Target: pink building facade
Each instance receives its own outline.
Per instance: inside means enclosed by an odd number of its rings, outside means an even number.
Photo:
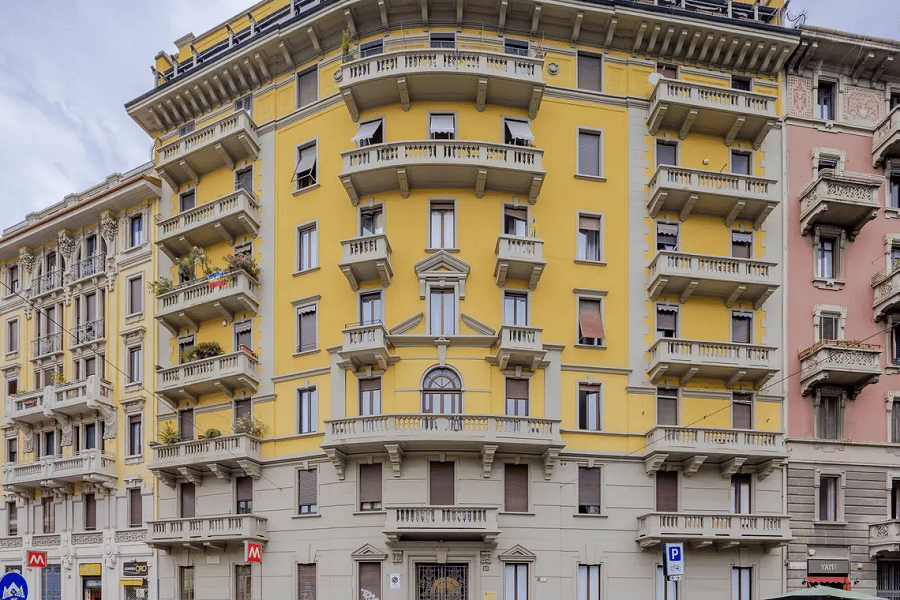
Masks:
[[[900,107],[900,64],[891,57],[900,50],[897,42],[866,38],[804,26],[801,44],[788,64],[785,126],[786,150],[787,305],[786,358],[789,455],[787,508],[794,538],[788,549],[787,588],[803,588],[805,581],[824,581],[887,598],[900,598],[900,327],[900,252]]]

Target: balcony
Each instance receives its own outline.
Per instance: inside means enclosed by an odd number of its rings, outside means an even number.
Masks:
[[[886,159],[900,157],[900,107],[894,107],[881,123],[875,128],[872,147],[873,163],[874,168],[880,166]]]
[[[100,253],[87,257],[77,261],[73,264],[70,272],[71,282],[74,283],[94,276],[105,275],[105,271],[106,257],[105,253]]]
[[[869,554],[871,558],[880,557],[896,557],[900,551],[900,520],[895,519],[891,519],[875,523],[869,524],[869,534],[868,538]]]
[[[471,540],[493,542],[500,533],[497,521],[498,507],[442,506],[418,506],[410,507],[388,506],[384,533],[391,542],[415,540],[433,541],[444,540],[452,541]]]
[[[638,536],[636,540],[643,549],[649,549],[662,543],[675,542],[687,543],[695,549],[713,546],[717,549],[725,549],[739,547],[761,546],[767,550],[787,544],[792,538],[789,524],[790,516],[786,515],[721,514],[697,513],[664,513],[654,512],[638,517]]]
[[[877,193],[883,182],[869,178],[853,178],[826,171],[800,195],[801,207],[801,234],[806,235],[818,224],[836,226],[847,230],[849,239],[853,241],[867,222],[876,218],[880,206]]]
[[[342,257],[338,265],[341,270],[347,278],[353,291],[357,291],[361,283],[369,281],[380,281],[382,286],[387,287],[390,283],[393,276],[393,270],[390,262],[391,252],[391,247],[386,235],[379,234],[371,236],[364,236],[342,241]]]
[[[221,478],[229,477],[236,472],[240,475],[259,477],[261,457],[259,440],[246,433],[207,439],[195,440],[157,446],[153,448],[153,458],[148,467],[160,480],[174,487],[175,480],[180,476],[194,482],[202,483],[203,475],[212,473]]]
[[[725,144],[729,146],[736,140],[752,141],[754,149],[759,149],[768,133],[779,119],[775,109],[776,97],[752,92],[718,87],[683,81],[660,79],[651,95],[649,116],[647,122],[651,135],[655,135],[660,128],[678,130],[680,139],[684,139],[691,131],[725,138]]]
[[[510,106],[528,110],[531,119],[535,118],[541,102],[545,85],[542,74],[543,60],[524,56],[517,56],[470,48],[433,48],[422,47],[403,49],[358,59],[344,64],[341,73],[340,91],[355,122],[361,111],[389,104],[400,104],[407,111],[411,102],[474,102],[481,112],[486,104]]]
[[[650,356],[649,376],[654,385],[664,376],[678,377],[683,387],[694,377],[709,379],[724,380],[727,388],[732,388],[740,381],[752,383],[755,389],[760,389],[778,370],[775,352],[775,348],[757,345],[665,338],[656,341],[649,350]]]
[[[778,205],[779,197],[774,180],[756,177],[661,165],[657,169],[650,183],[650,200],[647,206],[651,216],[655,218],[659,212],[676,212],[683,221],[693,212],[710,215],[723,218],[727,227],[737,220],[751,221],[758,230],[770,212]]]
[[[31,285],[31,297],[35,298],[52,292],[61,289],[63,281],[63,272],[60,270],[56,270],[36,276]]]
[[[383,371],[390,365],[397,361],[398,357],[391,354],[386,330],[382,323],[353,324],[343,329],[344,341],[343,346],[338,352],[344,367],[356,371],[366,367],[374,367]]]
[[[51,333],[32,340],[31,358],[36,359],[57,354],[62,353],[62,333]]]
[[[45,457],[29,463],[20,462],[3,464],[3,485],[14,491],[19,491],[37,488],[68,488],[72,483],[90,482],[112,485],[116,478],[116,460],[113,454],[96,450],[83,450],[77,456],[65,457]]]
[[[157,245],[173,262],[180,256],[189,252],[193,246],[206,247],[225,240],[232,245],[237,236],[248,234],[255,237],[260,226],[259,215],[260,206],[254,197],[247,191],[241,189],[232,193],[194,208],[157,223]]]
[[[886,273],[878,273],[872,277],[874,320],[879,321],[884,320],[888,314],[900,310],[900,260],[893,260],[891,272]]]
[[[506,235],[499,235],[495,249],[496,259],[494,273],[498,286],[503,287],[508,279],[526,281],[530,290],[536,289],[546,264],[542,254],[543,240],[534,238]]]
[[[225,166],[233,169],[238,161],[248,158],[257,158],[260,148],[256,125],[244,110],[224,117],[204,127],[164,145],[158,151],[157,171],[176,190],[178,185],[190,181],[198,184],[201,175]]]
[[[485,142],[471,142],[452,140],[425,140],[373,145],[342,153],[343,169],[340,178],[354,206],[358,205],[359,197],[386,191],[399,190],[404,198],[408,197],[410,188],[474,188],[476,197],[481,198],[486,189],[496,191],[527,196],[530,203],[534,204],[540,192],[545,173],[542,167],[542,150],[527,147]]]
[[[720,429],[701,427],[657,426],[650,430],[646,436],[645,455],[660,453],[666,454],[665,460],[674,463],[692,462],[697,468],[705,461],[721,464],[723,471],[728,470],[731,459],[737,459],[736,467],[758,465],[773,459],[783,459],[787,457],[784,433],[755,430],[731,429]]]
[[[799,353],[801,390],[804,395],[813,393],[816,387],[822,385],[842,386],[848,388],[851,397],[855,398],[866,385],[877,382],[882,371],[880,357],[882,350],[880,346],[865,344],[847,340],[824,340]]]
[[[105,337],[105,320],[103,318],[78,324],[73,327],[71,332],[72,334],[70,342],[71,347],[75,347],[103,340]]]
[[[114,414],[115,410],[112,384],[95,375],[82,380],[70,383],[63,383],[30,392],[8,397],[6,412],[7,420],[33,425],[56,414],[73,417],[96,410],[100,410],[108,415]]]
[[[241,387],[256,392],[260,381],[258,360],[246,352],[242,351],[194,361],[163,369],[157,372],[157,392],[171,401],[176,401],[187,398],[196,401],[200,395],[223,392],[230,398],[234,396],[234,392]]]
[[[509,368],[521,367],[529,371],[535,371],[538,367],[542,366],[546,352],[543,347],[541,336],[542,329],[531,327],[506,325],[501,327],[497,353],[493,361],[497,363],[502,371]]]
[[[778,287],[775,271],[776,263],[737,258],[723,257],[664,251],[659,251],[649,267],[650,274],[649,295],[654,302],[662,294],[678,295],[683,304],[692,295],[722,298],[730,309],[736,302],[752,302],[755,309],[759,309]]]
[[[250,514],[243,515],[223,515],[202,517],[165,519],[148,521],[147,544],[153,549],[171,550],[175,548],[187,548],[201,550],[212,548],[224,549],[227,545],[238,545],[248,541],[262,544],[268,540],[267,527],[267,518]]]
[[[180,285],[173,289],[159,294],[156,298],[156,319],[175,335],[184,327],[199,328],[199,324],[208,320],[222,318],[232,322],[236,313],[248,312],[254,315],[259,311],[258,282],[253,277],[241,269],[226,273],[222,281],[214,282],[207,277],[200,278]]]

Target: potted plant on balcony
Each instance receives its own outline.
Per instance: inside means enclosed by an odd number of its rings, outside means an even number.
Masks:
[[[174,285],[172,279],[165,277],[161,277],[156,281],[152,281],[148,283],[148,287],[153,295],[159,295],[174,288]]]
[[[177,269],[180,277],[186,281],[191,281],[197,278],[197,266],[201,268],[203,276],[209,275],[211,271],[211,262],[204,249],[193,246],[188,254],[178,259],[175,263]]]
[[[183,362],[191,362],[217,356],[223,354],[223,350],[218,342],[200,342],[182,349],[181,358]]]
[[[202,435],[203,438],[208,439],[213,439],[221,436],[222,434],[220,430],[216,428],[207,428]]]
[[[235,420],[233,427],[233,432],[236,434],[248,434],[256,438],[260,438],[265,434],[266,426],[261,420],[250,415],[244,415]]]
[[[159,440],[162,444],[169,445],[174,444],[180,441],[180,435],[170,422],[166,422],[160,430],[159,435]]]
[[[238,270],[242,270],[255,279],[258,279],[261,270],[253,258],[249,253],[239,253],[223,256],[226,263],[228,272],[233,272]]]
[[[342,33],[341,48],[342,62],[346,62],[351,59],[351,35],[349,27],[344,29]]]

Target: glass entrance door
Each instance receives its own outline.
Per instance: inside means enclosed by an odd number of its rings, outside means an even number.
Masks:
[[[417,600],[468,600],[468,566],[464,564],[417,564]]]

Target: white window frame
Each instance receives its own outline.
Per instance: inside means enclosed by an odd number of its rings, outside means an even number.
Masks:
[[[843,174],[846,166],[846,151],[841,149],[817,146],[813,148],[811,158],[811,164],[813,180],[817,180],[820,174],[818,166],[821,159],[832,159],[837,162],[837,166],[834,171],[834,174],[839,176]]]
[[[660,385],[655,387],[654,392],[654,427],[679,427],[682,420],[681,417],[681,410],[682,406],[681,397],[682,388],[678,387],[664,386]],[[668,424],[666,425],[660,424],[659,413],[659,404],[660,390],[674,390],[676,403],[675,414],[675,424]],[[664,396],[668,398],[672,396]]]
[[[532,301],[530,291],[526,289],[510,288],[503,288],[502,291],[501,319],[504,326],[529,327],[531,322],[531,307]],[[506,304],[506,300],[507,296],[511,296],[524,297],[525,306],[524,310],[525,314],[525,323],[521,325],[507,321]]]
[[[734,565],[732,568],[732,600],[752,600],[756,597],[754,591],[754,586],[753,567]],[[749,580],[749,584],[747,588],[747,594],[743,594],[739,583],[743,580],[745,575]]]
[[[576,89],[583,92],[598,94],[604,92],[604,76],[605,58],[603,53],[599,53],[583,51],[578,51],[576,54]],[[600,60],[600,73],[599,90],[595,90],[587,87],[583,87],[578,74],[580,70],[580,61],[582,57],[586,57]]]
[[[319,240],[318,231],[318,219],[300,224],[296,227],[295,256],[295,270],[294,275],[298,275],[312,272],[319,269],[319,249],[318,244]],[[304,233],[312,230],[312,238],[310,246],[311,260],[306,268],[302,268],[301,261],[303,257],[301,244]]]
[[[126,388],[135,387],[142,388],[143,380],[144,349],[142,343],[125,346],[125,350],[126,368],[124,384]],[[138,357],[137,373],[133,373],[132,354],[134,352],[140,353]],[[137,374],[137,378],[133,377]]]
[[[814,113],[813,117],[818,120],[823,120],[827,122],[832,122],[838,120],[840,115],[840,104],[839,100],[841,95],[841,88],[839,79],[821,78],[817,75],[815,75],[812,103]],[[819,111],[819,102],[818,95],[822,83],[826,83],[833,86],[833,102],[832,109],[833,113],[830,120],[820,116]]]
[[[460,307],[460,299],[458,287],[452,284],[443,284],[429,281],[426,285],[426,295],[425,310],[426,328],[429,335],[437,337],[444,337],[448,335],[459,335]],[[444,291],[449,291],[453,296],[453,301],[454,305],[453,312],[453,333],[433,333],[431,325],[431,316],[432,293],[437,290]]]
[[[427,135],[427,139],[432,140],[443,140],[447,141],[459,139],[459,125],[456,111],[432,111],[428,113],[427,127],[428,125]],[[431,131],[431,120],[433,116],[450,116],[453,120],[453,133],[451,138],[436,138],[432,136],[434,135]]]
[[[845,522],[845,515],[844,508],[845,502],[846,474],[846,470],[830,467],[824,467],[820,468],[816,468],[814,474],[814,525],[829,525]],[[821,479],[824,477],[832,477],[838,480],[836,492],[836,521],[825,521],[821,519],[820,510],[820,493]]]
[[[580,127],[576,127],[576,141],[575,145],[576,149],[575,163],[576,169],[575,177],[592,180],[601,181],[606,181],[604,163],[605,165],[605,139],[604,130],[600,128]],[[598,174],[594,175],[580,172],[581,167],[579,158],[581,149],[580,143],[581,139],[581,134],[596,136],[599,138],[599,155]]]
[[[826,314],[833,315],[838,317],[838,322],[837,339],[845,339],[845,328],[848,308],[836,305],[820,304],[813,305],[813,320],[814,338],[817,342],[823,339],[821,333],[821,317]]]
[[[604,575],[603,563],[591,564],[578,563],[576,567],[576,598],[579,600],[602,600],[604,587],[603,575]],[[595,578],[597,582],[596,589],[596,595],[592,594],[590,584]],[[592,570],[596,570],[595,577],[591,575]]]
[[[654,337],[655,340],[670,339],[678,339],[680,334],[681,319],[680,318],[680,306],[676,304],[672,304],[667,302],[657,302],[654,307],[654,321],[653,325]],[[658,317],[661,310],[664,312],[675,312],[675,326],[673,338],[662,337],[658,335]]]
[[[813,241],[813,286],[822,289],[842,289],[844,285],[845,263],[847,234],[843,228],[825,225],[815,225],[812,243]],[[833,264],[833,278],[819,276],[819,249],[822,238],[830,238],[836,240],[832,258]]]
[[[21,334],[22,333],[20,321],[19,317],[17,317],[6,320],[3,334],[6,339],[5,355],[7,360],[14,358],[18,355],[19,351]],[[8,334],[13,323],[15,324],[16,332],[16,336],[9,336]]]
[[[318,432],[318,401],[317,386],[311,386],[307,387],[298,387],[296,390],[296,417],[297,431],[298,435],[306,435]],[[308,412],[307,418],[303,418],[304,414],[302,410],[302,405],[303,401],[302,394],[309,393],[310,410]],[[310,430],[304,431],[304,422],[311,426]]]
[[[363,143],[363,140],[354,140],[358,148],[363,148],[380,143],[384,143],[386,139],[386,120],[384,116],[364,120],[360,120],[358,125],[357,132],[365,125],[372,123],[380,123],[382,142]]]
[[[143,273],[135,275],[126,278],[126,290],[127,290],[125,299],[126,307],[126,317],[130,317],[132,318],[143,314],[144,310],[145,310],[146,300],[143,295],[144,291],[143,280]],[[141,302],[140,310],[135,311],[131,301],[131,286],[133,280],[140,280],[140,285],[141,295],[139,295]]]
[[[128,216],[128,248],[135,248],[143,246],[147,243],[146,219],[143,212],[139,212]],[[133,225],[135,221],[140,222],[141,240],[137,243],[135,243],[133,233],[134,232]]]
[[[459,215],[457,199],[453,198],[429,198],[427,218],[428,246],[427,250],[435,251],[436,250],[445,250],[450,251],[458,249],[458,232],[459,228],[458,223]],[[443,246],[435,245],[435,240],[433,239],[432,220],[435,204],[452,204],[453,231],[452,232],[452,244],[448,246]]]
[[[576,348],[606,348],[610,333],[606,331],[607,323],[605,316],[606,303],[605,299],[608,293],[606,290],[593,290],[581,289],[575,288],[575,304],[574,327],[576,343]],[[580,300],[595,301],[600,303],[600,312],[604,330],[604,337],[599,344],[586,344],[580,343],[581,334],[580,313]]]
[[[505,145],[520,147],[529,147],[533,146],[533,140],[527,141],[527,144],[518,144],[506,141],[506,131],[508,122],[515,122],[525,124],[531,132],[531,125],[532,123],[530,119],[516,116],[504,116],[501,119],[501,126],[500,139],[503,139]]]
[[[604,239],[605,241],[605,219],[603,213],[587,211],[576,211],[576,262],[605,266]],[[579,236],[581,235],[580,220],[581,216],[599,219],[600,223],[600,228],[598,232],[598,255],[596,259],[590,258],[581,255],[581,248],[579,242]]]
[[[749,332],[750,342],[736,342],[732,339],[731,343],[745,343],[751,345],[755,343],[756,336],[755,335],[755,323],[754,312],[740,309],[735,309],[731,311],[731,323],[733,328],[733,322],[735,318],[745,318],[749,320]],[[677,317],[676,322],[677,324]]]
[[[667,581],[665,577],[664,565],[656,565],[655,587],[655,600],[680,600],[681,592],[681,581]]]
[[[533,585],[530,579],[531,564],[527,562],[509,561],[504,563],[504,600],[527,600],[531,597]],[[524,570],[524,575],[523,579],[525,584],[524,596],[520,595],[518,590],[520,570]],[[510,589],[509,584],[510,570],[512,570],[515,583],[515,587]]]
[[[843,388],[834,386],[820,386],[815,389],[813,398],[814,406],[814,410],[813,414],[815,419],[814,426],[815,434],[815,438],[822,443],[839,443],[843,440],[845,428],[844,425],[847,394]],[[822,397],[838,397],[837,428],[837,434],[835,439],[825,438],[823,433],[819,428],[820,417],[819,413],[822,409]]]
[[[600,432],[604,431],[604,421],[603,417],[604,407],[604,387],[600,381],[593,381],[581,380],[577,382],[577,395],[576,410],[577,430],[581,432]],[[581,414],[582,392],[581,386],[590,386],[596,388],[596,392],[598,396],[598,403],[597,424],[597,428],[581,427]],[[601,493],[601,498],[604,496]]]
[[[321,486],[321,479],[318,464],[307,464],[302,467],[294,468],[294,496],[295,498],[293,506],[298,508],[298,512],[292,514],[293,516],[302,517],[315,517],[321,515],[321,506],[320,502],[321,498],[320,490]],[[316,471],[316,510],[313,512],[306,512],[304,513],[299,511],[299,497],[300,493],[299,476],[299,471]]]
[[[359,237],[371,237],[369,236],[365,236],[362,232],[363,224],[362,226],[363,215],[369,212],[373,213],[379,211],[381,212],[381,231],[372,234],[372,237],[386,234],[386,204],[379,202],[364,206],[360,205],[357,212],[357,230],[359,233]]]
[[[319,317],[318,304],[321,296],[318,295],[310,297],[296,300],[292,302],[295,313],[295,351],[294,356],[304,355],[308,353],[318,352],[320,350],[319,341],[319,335],[320,331],[318,317]],[[315,315],[316,338],[314,347],[300,350],[300,314],[307,311],[311,306]]]
[[[311,139],[303,142],[295,146],[295,153],[296,161],[293,175],[294,187],[293,195],[296,195],[319,187],[319,170],[320,166],[318,163],[318,137]],[[315,156],[314,165],[312,169],[313,174],[311,175],[312,181],[309,185],[300,186],[300,179],[297,168],[300,162],[302,152],[310,147],[315,147]]]
[[[363,324],[364,322],[362,311],[362,301],[364,296],[379,295],[380,310],[377,318],[370,323],[368,322],[364,323],[370,325],[379,322],[383,324],[385,321],[385,294],[383,288],[377,288],[373,289],[361,290],[357,292],[357,301],[358,323]]]

